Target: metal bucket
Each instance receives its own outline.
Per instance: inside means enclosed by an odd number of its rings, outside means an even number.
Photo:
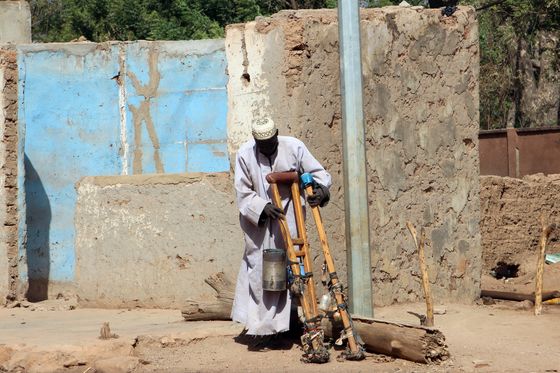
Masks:
[[[285,250],[279,249],[264,249],[263,254],[262,286],[264,291],[282,291],[286,290],[287,276],[287,267],[286,254]]]

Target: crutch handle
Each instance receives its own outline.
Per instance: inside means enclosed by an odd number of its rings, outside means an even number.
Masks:
[[[303,188],[308,188],[306,187],[311,186],[314,184],[314,180],[312,175],[309,173],[303,173],[300,178]]]
[[[290,171],[292,172],[279,172],[269,173],[266,177],[267,182],[270,184],[290,184],[298,181],[298,173],[294,171]]]

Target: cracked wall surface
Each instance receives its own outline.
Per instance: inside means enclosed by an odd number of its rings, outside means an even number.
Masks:
[[[415,247],[405,225],[407,221],[426,228],[428,238],[427,259],[435,300],[470,302],[480,294],[481,249],[479,228],[478,87],[479,61],[478,30],[474,9],[462,6],[452,18],[442,17],[440,11],[417,8],[386,7],[361,11],[364,102],[370,216],[374,302],[379,305],[422,299],[421,284]],[[229,149],[232,154],[250,135],[250,124],[253,118],[270,115],[278,124],[282,134],[294,135],[304,141],[313,153],[333,175],[332,201],[323,213],[335,258],[344,279],[346,258],[344,230],[344,206],[342,174],[342,148],[339,79],[338,30],[336,11],[311,11],[286,11],[242,25],[228,26],[226,39],[229,79],[229,106],[228,121]],[[317,240],[313,238],[312,247],[319,251]],[[322,262],[316,259],[315,268]]]
[[[17,85],[18,75],[15,48],[1,47],[0,52],[0,136],[2,140],[0,144],[0,269],[1,278],[0,283],[0,305],[7,301],[17,300],[19,293],[18,252],[18,230],[17,198],[18,194],[17,175],[17,150],[18,144],[17,113]]]
[[[209,275],[222,271],[231,279],[236,277],[244,245],[239,227],[232,183],[228,173],[214,174],[146,175],[83,178],[77,186],[76,224],[77,228],[76,245],[77,258],[76,281],[77,294],[82,305],[101,307],[152,307],[181,308],[188,299],[212,301],[216,293],[203,282]]]

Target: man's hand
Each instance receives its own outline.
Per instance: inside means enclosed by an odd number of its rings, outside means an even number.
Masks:
[[[271,203],[269,203],[264,207],[263,212],[264,216],[268,218],[276,220],[277,219],[284,216],[284,211],[281,209],[275,206]]]
[[[327,188],[319,184],[314,184],[313,189],[313,195],[308,195],[307,200],[311,207],[321,206],[322,207],[327,204],[330,198],[330,194]]]

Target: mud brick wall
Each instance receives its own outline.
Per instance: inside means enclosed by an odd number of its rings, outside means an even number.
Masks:
[[[100,307],[130,307],[179,308],[185,305],[187,299],[212,301],[215,297],[215,291],[204,283],[204,279],[217,272],[223,272],[230,278],[235,280],[243,251],[243,238],[239,229],[237,208],[235,203],[232,182],[228,173],[209,173],[203,174],[113,176],[107,177],[86,177],[77,184],[76,233],[76,289],[81,305]]]
[[[482,176],[480,196],[481,202],[481,228],[483,251],[483,270],[488,273],[498,262],[502,261],[511,264],[519,264],[522,273],[534,273],[536,262],[536,251],[539,246],[539,240],[541,233],[541,215],[545,218],[547,224],[560,223],[560,175],[553,175],[545,176],[541,174],[526,176],[522,179],[493,176]],[[558,231],[554,231],[547,247],[547,253],[560,253],[560,244]]]
[[[421,283],[415,247],[405,225],[407,221],[426,228],[428,240],[428,265],[436,301],[473,301],[480,292],[481,250],[479,229],[478,86],[479,63],[478,28],[473,8],[461,7],[453,17],[442,17],[440,11],[409,6],[361,10],[362,46],[370,215],[374,303],[380,305],[422,299]],[[230,152],[234,153],[242,142],[249,138],[251,119],[270,115],[279,125],[281,132],[301,138],[333,176],[332,201],[324,211],[326,226],[340,273],[345,277],[346,251],[345,247],[341,120],[339,81],[338,29],[336,11],[287,11],[242,25],[234,25],[227,28],[226,47],[230,79],[228,84],[229,100],[228,127]],[[316,251],[320,247],[314,238],[311,245]],[[321,264],[320,255],[315,264],[317,270]]]
[[[6,302],[17,298],[18,290],[18,244],[17,223],[18,219],[17,210],[17,155],[18,137],[17,122],[18,118],[17,97],[17,88],[18,74],[15,50],[4,46],[0,51],[0,136],[1,140],[0,145],[0,277],[0,305]]]

